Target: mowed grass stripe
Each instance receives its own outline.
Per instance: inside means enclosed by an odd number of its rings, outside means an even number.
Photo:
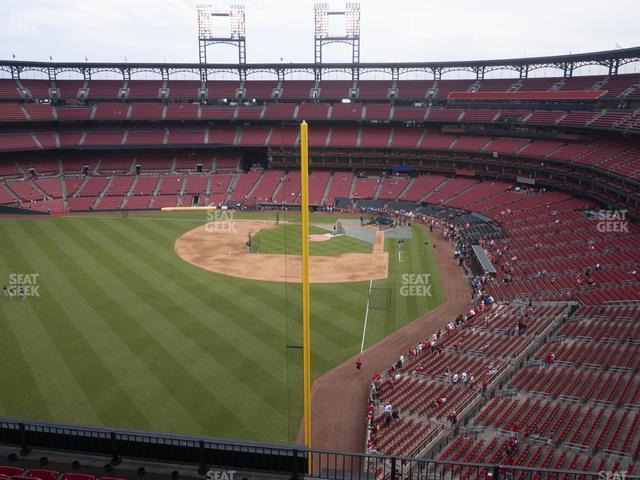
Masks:
[[[398,251],[398,239],[386,239],[385,244],[385,249],[389,254],[389,277],[385,280],[377,280],[373,282],[373,288],[390,288],[392,309],[389,313],[381,310],[370,310],[369,314],[365,346],[370,346],[379,340],[392,333],[420,315],[440,304],[444,300],[444,296],[440,281],[440,277],[432,250],[432,245],[428,232],[414,225],[412,229],[413,237],[406,241],[401,253],[403,262],[399,262]],[[414,275],[432,274],[427,280],[431,287],[430,296],[402,287],[419,281]]]
[[[35,264],[35,260],[48,255],[29,239],[31,234],[23,230],[24,224],[16,221],[10,230],[5,231],[11,246],[11,250],[16,259],[16,266],[23,267],[17,272],[26,273],[39,273],[39,297],[31,297],[24,300],[17,299],[13,302],[26,302],[30,312],[20,324],[13,323],[13,327],[27,361],[31,364],[40,390],[46,397],[46,401],[53,417],[62,421],[79,423],[81,422],[100,423],[104,421],[94,407],[94,402],[87,395],[81,385],[86,374],[91,375],[91,369],[78,368],[75,362],[81,358],[87,345],[82,345],[83,341],[66,323],[63,310],[57,302],[48,285],[51,271]],[[14,241],[14,235],[20,237]],[[32,416],[25,412],[24,416]]]
[[[77,278],[85,280],[91,277],[92,273],[85,270],[78,271],[75,277],[68,275],[74,261],[65,253],[66,237],[60,240],[56,234],[55,227],[56,223],[51,222],[47,224],[34,222],[28,225],[26,243],[32,242],[39,249],[34,249],[33,260],[48,272],[45,285],[65,286],[51,292],[57,308],[50,313],[59,322],[64,322],[64,328],[55,331],[51,334],[60,337],[56,342],[62,355],[68,357],[67,362],[73,370],[80,386],[105,425],[115,422],[121,424],[122,416],[138,416],[144,419],[144,410],[131,398],[121,381],[120,372],[113,372],[106,366],[104,353],[109,352],[109,346],[104,345],[103,354],[96,351],[102,344],[103,338],[97,336],[94,330],[87,328],[85,314],[93,315],[102,321],[100,314],[94,309],[81,309],[85,293],[77,290],[74,284]],[[150,427],[151,423],[143,421],[144,427]],[[111,352],[118,346],[113,345]]]
[[[362,331],[368,290],[368,282],[350,283],[347,289],[344,284],[328,286],[321,285],[316,292],[312,287],[312,330],[314,334],[312,338],[312,352],[314,356],[314,372],[323,373],[331,369],[341,362],[351,357],[359,352]],[[329,338],[330,343],[323,342],[323,338],[318,338],[315,334],[316,328],[326,332],[325,336]],[[346,295],[350,297],[348,302],[342,297]],[[317,353],[322,351],[324,354],[321,358]],[[337,299],[336,303],[328,299],[332,298]]]
[[[263,229],[258,231],[253,238],[254,245],[260,253],[300,255],[302,242],[301,229],[301,224],[285,223],[271,229]],[[374,244],[348,236],[338,236],[325,241],[309,241],[309,247],[310,255],[317,256],[337,256],[347,252],[360,253],[371,253]],[[309,233],[322,235],[330,233],[327,230],[310,225]]]
[[[203,348],[215,347],[220,348],[226,347],[228,351],[219,353],[227,354],[242,361],[255,363],[253,371],[261,378],[268,378],[272,373],[267,367],[276,367],[281,364],[282,356],[276,352],[273,346],[247,329],[237,332],[238,325],[228,322],[223,322],[223,326],[235,331],[229,332],[239,336],[231,336],[225,339],[220,333],[220,327],[207,320],[210,314],[225,314],[215,309],[215,304],[209,305],[202,301],[202,296],[194,295],[189,287],[184,288],[175,281],[175,276],[169,275],[164,269],[158,268],[153,264],[145,262],[145,268],[140,271],[148,270],[152,273],[151,277],[146,279],[157,282],[157,288],[161,294],[174,294],[188,301],[182,303],[183,315],[176,317],[174,324],[183,329],[188,328],[193,330],[186,332],[199,340]],[[124,232],[123,229],[131,230],[131,224],[114,223],[102,224],[96,228],[104,233],[106,238],[123,246],[125,251],[124,255],[133,260],[133,249],[152,253],[154,249],[151,241],[152,237],[145,237],[139,230],[137,235],[131,235],[132,231]],[[258,365],[255,355],[251,355],[251,351],[261,351],[263,354]],[[229,340],[233,338],[243,338],[243,344],[238,344]],[[211,339],[222,340],[219,344],[211,345]],[[191,321],[184,325],[186,318]],[[162,258],[158,263],[165,263]],[[237,296],[236,301],[242,299]]]
[[[18,355],[9,359],[7,363],[3,363],[3,415],[35,419],[64,418],[70,421],[78,420],[80,416],[71,417],[70,413],[75,409],[72,400],[73,389],[67,389],[67,383],[72,384],[75,380],[69,380],[71,374],[46,332],[42,332],[42,326],[38,321],[38,315],[30,304],[33,300],[13,300],[24,304],[21,308],[23,315],[16,315],[17,310],[10,306],[6,324],[3,328],[3,335],[15,342],[14,347]],[[88,408],[91,419],[97,419],[97,415]],[[79,398],[80,410],[84,407],[82,398]],[[24,365],[17,364],[20,359],[24,359]],[[15,378],[19,375],[25,375],[20,378]],[[11,370],[12,375],[7,377]]]
[[[191,274],[184,276],[184,284],[186,289],[203,275],[212,283],[217,286],[214,295],[224,294],[222,301],[229,304],[226,308],[245,311],[249,320],[245,328],[253,329],[266,321],[272,323],[277,329],[274,334],[283,335],[283,320],[301,322],[300,284],[249,281],[205,271],[182,260],[175,256],[182,266],[186,266]],[[335,288],[341,295],[326,295],[334,307],[331,318],[342,315],[349,303],[353,301],[353,295],[349,295],[349,289]],[[327,334],[334,336],[336,330],[324,329],[319,329],[313,333],[318,336],[318,340],[330,345],[330,349],[318,349],[319,358],[330,362],[331,358],[323,352],[333,351],[338,345],[331,341]],[[158,261],[173,265],[173,262],[161,255],[167,248],[160,239],[168,238],[158,231],[158,235],[149,237],[158,242]],[[207,302],[211,308],[220,310],[223,316],[228,315],[228,309],[221,308],[214,297],[206,296],[203,301]],[[168,230],[168,224],[158,225],[143,224],[137,228],[155,230],[159,229]],[[179,282],[181,272],[171,272],[171,278]],[[243,322],[241,318],[235,322],[228,324],[231,329],[238,325],[242,326]],[[314,296],[314,306],[317,300],[325,296]],[[277,349],[283,348],[283,344],[278,344]],[[314,284],[313,289],[323,287]]]
[[[175,241],[185,230],[179,226],[170,229],[171,224],[156,225],[150,224],[137,224],[133,221],[127,226],[134,230],[144,238],[144,245],[138,245],[154,256],[154,260],[161,264],[164,270],[180,287],[194,295],[198,295],[197,299],[211,309],[213,313],[228,314],[231,308],[247,315],[240,318],[240,324],[232,322],[218,322],[217,328],[228,328],[232,330],[239,325],[248,327],[252,330],[256,327],[269,329],[257,333],[246,332],[261,340],[274,335],[282,335],[282,322],[278,317],[284,310],[285,293],[271,288],[274,284],[267,282],[253,282],[208,272],[185,261],[178,257],[174,250]],[[126,239],[140,244],[138,238],[133,234]],[[113,223],[112,228],[119,228],[119,224]]]
[[[325,285],[323,284],[312,284],[312,339],[314,376],[323,373],[336,365],[336,360],[345,360],[358,352],[361,338],[368,290],[368,282]],[[381,328],[367,334],[367,344],[374,343],[388,334],[389,329],[393,330],[407,322],[406,312],[383,312],[383,322],[378,324]],[[299,284],[288,284],[288,313],[295,312],[297,319],[301,309]],[[143,228],[159,229],[166,233],[170,224],[156,225],[145,223]],[[225,282],[232,283],[237,279],[223,276]],[[354,239],[367,245],[368,250],[373,249],[371,244]],[[270,282],[248,282],[253,285]],[[165,238],[164,233],[159,233],[158,238]],[[314,318],[321,318],[320,322],[313,321]],[[390,264],[393,265],[393,258],[390,257]],[[391,282],[399,285],[399,281]],[[389,322],[388,326],[384,322]]]
[[[124,220],[120,215],[15,220],[21,222],[54,223],[60,230],[57,248],[46,250],[51,259],[48,268],[69,270],[68,274],[55,278],[73,283],[74,291],[57,299],[64,304],[80,294],[80,305],[63,309],[78,327],[84,323],[99,339],[92,349],[102,356],[110,371],[115,372],[127,355],[138,356],[138,372],[119,378],[122,387],[137,400],[136,389],[129,384],[146,371],[149,378],[141,380],[138,387],[174,406],[173,410],[156,401],[151,401],[145,413],[156,430],[273,440],[295,440],[301,412],[300,350],[285,347],[300,344],[300,285],[250,281],[208,272],[180,259],[174,252],[174,241],[185,232],[209,221],[203,213],[193,215],[147,214],[142,217],[133,214]],[[359,351],[369,282],[312,285],[312,331],[314,376],[323,373]],[[413,319],[427,303],[420,297],[409,302],[405,311],[370,312],[367,344],[382,339],[389,327],[394,330]],[[241,392],[252,391],[264,401],[260,406],[235,393],[234,382],[225,382],[229,369],[240,382],[251,384]],[[236,213],[236,218],[274,219],[275,214],[251,212],[247,215]],[[427,259],[418,256],[410,260],[416,271],[426,268]],[[128,427],[139,428],[140,415],[134,414],[125,420]],[[80,269],[89,272],[92,283],[73,279]],[[110,356],[104,358],[107,340],[120,345]],[[39,242],[45,251],[48,233],[29,233],[44,238]],[[14,238],[17,243],[26,232],[17,232]],[[296,215],[281,215],[281,221],[290,220]],[[168,420],[159,419],[161,410],[167,412]],[[53,294],[64,285],[50,285]],[[331,225],[337,218],[329,215],[325,220]],[[29,310],[21,313],[30,317],[36,314]],[[53,412],[48,419],[60,420]],[[67,256],[58,254],[61,246]],[[101,314],[97,319],[91,308]]]
[[[411,310],[410,307],[415,307],[412,296],[403,296],[401,289],[404,280],[402,275],[412,272],[414,267],[409,249],[409,245],[418,241],[414,234],[412,240],[406,242],[401,254],[404,258],[404,263],[398,262],[398,252],[400,251],[397,244],[397,240],[393,239],[388,240],[386,244],[389,254],[389,275],[387,284],[391,291],[392,315],[387,311],[385,322],[385,327],[382,335],[387,335],[398,329],[398,325],[405,319]]]
[[[68,225],[64,227],[64,233],[73,232],[66,240],[66,247],[77,253],[78,261],[96,274],[100,278],[101,296],[107,300],[101,305],[109,323],[129,349],[136,352],[140,360],[149,372],[148,377],[140,379],[140,387],[149,390],[148,395],[159,399],[148,404],[146,409],[156,409],[156,403],[165,402],[166,418],[157,416],[152,429],[167,431],[189,432],[193,431],[211,434],[211,429],[206,428],[208,418],[210,424],[215,420],[204,415],[193,416],[192,408],[194,407],[193,392],[202,389],[202,385],[192,388],[181,389],[188,381],[190,373],[182,363],[173,357],[170,339],[162,343],[154,339],[154,335],[159,329],[152,320],[158,316],[149,314],[145,301],[131,296],[127,288],[113,272],[122,272],[120,266],[111,264],[107,256],[95,249],[95,242],[76,242],[79,236]],[[129,420],[129,424],[136,425],[139,417],[133,416]],[[179,344],[181,339],[173,335],[173,340]],[[179,398],[175,392],[180,392]],[[171,333],[164,336],[171,337]]]
[[[316,376],[334,367],[337,359],[348,359],[358,351],[366,298],[367,282],[327,285],[318,284],[312,285],[312,314],[314,318],[322,318],[321,322],[313,322],[312,329],[313,355],[313,374]],[[273,300],[274,291],[286,298],[276,298],[280,311],[273,312],[282,329],[281,319],[286,315],[289,328],[294,332],[290,344],[300,344],[300,330],[296,322],[300,323],[300,315],[301,309],[299,284],[290,284],[267,282],[251,282],[207,272],[183,262],[188,267],[209,276],[214,276],[216,285],[223,285],[227,288],[242,284],[245,288],[233,296],[235,303],[239,301],[241,306],[258,298],[270,297],[270,304]],[[158,258],[163,262],[162,253],[167,247],[163,243],[171,232],[169,223],[158,225],[146,223],[138,226],[140,234],[146,229],[157,232],[152,238],[159,243]],[[262,307],[256,313],[259,319],[269,318]],[[126,222],[135,223],[135,219],[130,218]],[[177,275],[172,274],[172,278],[177,280]],[[187,282],[194,282],[189,276]],[[122,225],[116,221],[113,225]],[[139,238],[132,235],[131,238]],[[253,321],[251,328],[255,325]]]
[[[429,275],[425,281],[428,282],[426,291],[417,293],[425,293],[424,295],[420,294],[413,297],[414,302],[414,309],[410,312],[416,316],[422,311],[433,309],[437,305],[444,301],[444,293],[442,286],[439,269],[433,250],[433,243],[430,234],[423,228],[415,226],[412,228],[415,241],[408,242],[408,265],[414,266],[413,272],[423,275]],[[418,286],[423,286],[419,282]]]
[[[282,365],[283,355],[281,345],[276,345],[269,339],[283,336],[282,321],[264,322],[268,319],[277,318],[283,311],[273,307],[279,304],[279,296],[272,297],[273,292],[260,289],[260,282],[242,282],[243,289],[237,288],[238,281],[202,270],[183,261],[174,254],[167,255],[167,248],[154,228],[132,222],[125,225],[115,222],[104,226],[120,241],[129,243],[132,247],[146,252],[154,257],[155,263],[162,266],[157,273],[175,284],[179,295],[190,300],[185,304],[200,308],[193,317],[206,331],[201,331],[203,338],[223,339],[222,333],[233,339],[239,338],[248,339],[248,343],[239,344],[227,341],[215,346],[232,348],[227,353],[236,357],[246,356],[248,360],[256,360],[250,352],[259,351],[265,353],[260,359],[261,365],[266,368],[277,368]],[[225,321],[230,308],[245,314],[239,322]],[[130,230],[135,230],[136,235],[123,231],[125,227]],[[267,303],[260,299],[271,297]]]
[[[157,428],[161,425],[171,429],[187,428],[195,432],[204,433],[195,419],[191,417],[187,410],[182,408],[141,361],[137,353],[143,345],[136,338],[130,327],[136,321],[107,294],[108,305],[102,303],[98,305],[87,300],[105,297],[105,291],[96,279],[104,273],[99,269],[86,270],[83,261],[90,253],[78,248],[69,253],[69,238],[60,228],[61,222],[57,222],[46,229],[46,237],[41,235],[34,238],[46,238],[50,253],[49,258],[56,266],[49,269],[54,285],[64,285],[64,289],[57,289],[56,295],[63,306],[67,317],[83,335],[87,345],[91,345],[110,375],[96,375],[94,381],[85,388],[97,389],[108,403],[100,408],[112,411],[106,424],[112,426],[130,426],[130,419],[135,417],[137,428]],[[117,318],[122,320],[116,325],[110,318],[103,318],[103,311],[118,310]]]
[[[321,374],[334,367],[337,360],[341,361],[350,357],[359,351],[359,344],[357,338],[361,331],[365,307],[368,282],[348,283],[349,288],[345,288],[345,284],[328,285],[322,284],[311,284],[311,315],[312,367],[314,376]],[[301,309],[299,285],[290,285],[289,298],[289,307],[296,312],[296,324],[290,323],[288,327],[291,341],[301,346],[301,329],[299,313]]]
[[[126,300],[128,304],[138,304],[144,311],[140,314],[148,322],[153,324],[153,328],[148,328],[147,332],[163,345],[164,349],[171,352],[179,365],[174,365],[175,374],[170,377],[175,384],[175,390],[180,391],[182,401],[195,411],[205,409],[202,416],[214,415],[218,421],[232,422],[235,429],[222,435],[238,435],[238,431],[247,434],[255,435],[254,427],[261,420],[277,418],[279,413],[261,398],[253,393],[250,385],[243,384],[234,374],[231,361],[229,365],[222,364],[221,359],[209,355],[206,349],[200,347],[196,338],[184,336],[173,323],[179,319],[178,314],[184,314],[179,304],[174,310],[173,315],[166,313],[158,306],[147,303],[144,299],[145,292],[142,286],[154,281],[145,268],[128,251],[123,249],[120,258],[109,251],[114,240],[102,238],[105,232],[95,231],[93,237],[85,235],[98,224],[92,223],[90,227],[75,232],[75,240],[90,243],[103,242],[95,247],[104,253],[103,257],[112,270],[127,270],[130,277],[129,290],[122,292],[123,296],[130,297]],[[216,399],[214,406],[200,404],[193,392],[198,392],[201,397]],[[230,407],[243,403],[245,416],[240,416]],[[166,298],[167,292],[158,292],[151,298],[158,299]],[[168,376],[163,372],[158,372],[159,377]],[[174,289],[170,290],[173,295],[180,294]],[[132,271],[129,266],[135,266],[136,270]],[[142,272],[147,278],[141,277]]]
[[[390,254],[390,269],[392,273],[392,294],[393,310],[396,314],[392,316],[391,321],[387,322],[384,334],[388,335],[405,324],[398,319],[415,318],[419,312],[428,309],[432,303],[430,297],[421,295],[426,292],[416,291],[412,287],[424,287],[420,280],[432,282],[431,278],[426,279],[420,275],[432,273],[424,268],[424,262],[428,254],[424,244],[425,239],[418,228],[412,227],[413,239],[404,242],[404,246],[400,249],[397,241],[393,239],[389,244],[393,249],[393,255]]]
[[[228,308],[235,310],[246,310],[249,322],[245,328],[253,330],[264,321],[275,320],[279,335],[284,334],[283,322],[290,324],[301,321],[300,288],[298,284],[247,281],[206,271],[178,259],[181,265],[185,265],[191,272],[207,276],[215,285],[219,285],[215,292],[238,288],[233,294],[227,293],[223,300],[234,299]],[[339,323],[332,328],[314,329],[313,337],[314,343],[314,358],[320,360],[314,364],[320,366],[320,372],[324,372],[327,365],[331,365],[333,352],[340,350],[344,342],[344,336],[348,332],[342,331]],[[333,287],[340,295],[322,295],[314,296],[313,309],[322,302],[319,298],[328,298],[333,310],[326,318],[338,318],[345,319],[344,313],[354,298],[349,293],[349,289]],[[158,257],[162,262],[172,263],[161,255],[167,248],[160,239],[166,239],[170,224],[154,225],[145,223],[137,228],[157,231],[157,235],[150,236],[159,243]],[[221,308],[207,297],[211,307],[220,309],[224,318],[228,315],[229,311]],[[194,284],[194,274],[185,277],[186,286]],[[237,319],[236,322],[229,322],[230,329],[245,322]],[[263,300],[255,310],[249,310],[248,306]],[[175,280],[179,279],[180,272],[172,272],[171,276]],[[276,347],[282,352],[285,347],[284,341]],[[315,284],[312,289],[324,287]],[[276,367],[282,369],[282,362]],[[316,343],[321,347],[315,348]]]
[[[0,384],[3,385],[4,397],[0,395],[0,416],[8,416],[17,412],[21,416],[31,416],[35,418],[49,418],[52,414],[46,401],[46,392],[41,391],[36,378],[37,372],[33,370],[34,365],[29,361],[22,350],[22,345],[13,324],[22,325],[28,321],[32,311],[27,301],[9,300],[3,299],[0,303],[0,332],[0,364],[6,367],[0,369]],[[3,255],[0,253],[0,278],[8,278],[10,272],[17,271],[10,268]],[[1,251],[6,251],[3,247]]]
[[[415,227],[415,229],[424,237],[422,238],[429,243],[425,247],[427,256],[421,258],[423,261],[422,266],[424,273],[431,273],[432,295],[433,302],[430,304],[430,308],[434,308],[439,304],[445,301],[446,297],[441,277],[439,264],[436,258],[432,236],[425,228]]]
[[[222,366],[219,361],[197,345],[191,336],[186,337],[173,325],[184,313],[179,305],[172,308],[170,312],[165,312],[158,306],[145,302],[144,296],[151,293],[154,287],[143,280],[137,273],[145,270],[145,266],[139,262],[126,261],[127,251],[123,248],[115,256],[109,249],[115,245],[108,245],[103,241],[96,249],[102,253],[98,258],[116,272],[128,271],[130,276],[128,288],[124,289],[118,283],[117,276],[109,279],[121,298],[126,304],[139,306],[139,317],[145,319],[143,324],[146,332],[159,345],[155,345],[161,350],[156,363],[161,369],[155,371],[158,377],[186,409],[196,412],[200,410],[202,419],[208,419],[213,423],[220,421],[220,416],[236,423],[236,427],[242,430],[247,430],[243,420],[230,409],[234,403],[233,398],[226,397],[226,392],[234,392],[236,382],[228,376],[227,369]],[[81,233],[75,232],[74,236],[77,241],[89,244],[95,244],[91,237],[86,235],[92,229],[86,226]],[[267,409],[261,401],[239,387],[239,391],[251,400],[250,407]],[[167,298],[160,291],[151,296],[156,299]],[[105,232],[93,232],[93,237],[102,238]],[[127,268],[131,265],[137,265],[135,274]],[[204,398],[210,403],[206,406],[200,402]]]
[[[22,343],[14,325],[21,326],[28,322],[32,312],[27,300],[13,300],[1,299],[0,304],[0,332],[0,364],[5,367],[0,369],[0,383],[3,387],[4,395],[0,396],[0,415],[5,416],[13,415],[36,418],[51,418],[53,414],[48,405],[46,392],[42,391],[36,377],[38,373],[37,365],[30,362],[22,349]],[[10,239],[2,224],[0,225],[0,278],[7,279],[11,273],[24,272],[25,268],[18,265],[16,256],[12,254],[8,255]]]

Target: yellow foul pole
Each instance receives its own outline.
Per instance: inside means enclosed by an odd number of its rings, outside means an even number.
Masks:
[[[304,435],[306,448],[311,448],[311,371],[310,367],[311,361],[310,330],[310,297],[309,274],[309,201],[308,194],[309,190],[308,179],[308,124],[303,120],[300,131],[301,135],[301,176],[302,198],[302,292],[303,318],[303,363],[304,385]],[[311,463],[309,459],[309,470],[311,470]]]

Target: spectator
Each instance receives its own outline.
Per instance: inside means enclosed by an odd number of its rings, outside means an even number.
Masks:
[[[368,408],[368,418],[372,418],[375,412],[375,407],[373,402],[369,400],[367,410]]]
[[[509,445],[507,445],[504,451],[508,461],[511,461],[511,456],[512,458],[513,452],[512,447]]]
[[[392,406],[390,403],[386,403],[384,407],[384,418],[385,426],[389,425],[391,421],[393,410]]]
[[[375,447],[375,445],[370,445],[367,450],[367,453],[372,455],[376,455],[381,453],[377,451]]]
[[[519,319],[518,324],[519,334],[523,334],[527,328],[527,324],[524,321],[520,320]]]
[[[449,421],[451,422],[452,426],[456,424],[457,422],[457,414],[455,410],[453,410],[448,416]]]

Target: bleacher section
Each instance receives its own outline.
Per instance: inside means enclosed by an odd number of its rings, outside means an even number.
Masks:
[[[640,73],[614,75],[614,71],[631,71],[623,48],[593,70],[610,74],[581,75],[592,62],[555,63],[568,76],[528,78],[529,70],[509,73],[483,67],[467,79],[445,78],[459,75],[437,67],[431,70],[402,66],[380,72],[366,66],[359,77],[310,67],[273,66],[241,80],[213,80],[214,64],[203,79],[175,80],[176,67],[155,67],[155,77],[139,68],[121,70],[116,80],[97,80],[90,70],[68,81],[53,63],[35,70],[11,67],[0,81],[0,205],[53,214],[73,212],[143,210],[182,206],[300,210],[300,121],[309,121],[310,170],[309,199],[315,210],[358,215],[372,208],[408,217],[415,228],[425,228],[438,236],[452,245],[444,254],[463,268],[474,288],[466,310],[435,332],[423,331],[394,363],[373,378],[367,408],[367,449],[376,466],[360,464],[347,473],[383,480],[543,480],[584,480],[597,475],[603,480],[620,480],[637,470],[640,454],[640,227],[634,221],[640,217]],[[0,466],[0,480],[121,480],[44,468],[24,468],[17,456],[11,466]],[[419,471],[414,458],[387,470],[381,454],[463,462]],[[313,465],[319,474],[346,476],[336,465]],[[571,470],[554,474],[517,470],[515,466]],[[502,464],[491,472],[472,463]],[[496,271],[472,256],[484,254]],[[202,457],[200,467],[216,463]]]
[[[410,347],[390,369],[377,375],[372,382],[372,405],[369,410],[368,450],[381,453],[399,455],[418,455],[441,432],[457,421],[457,416],[483,401],[485,392],[494,387],[507,372],[510,361],[522,357],[537,333],[550,328],[564,309],[563,307],[542,307],[526,314],[531,317],[531,329],[518,335],[506,336],[502,333],[505,326],[518,317],[518,308],[500,306],[487,313],[450,321],[448,325],[418,344]],[[407,436],[406,427],[415,423],[432,427],[415,429]],[[460,440],[455,440],[452,447],[446,448],[442,458],[455,452]],[[452,415],[456,416],[456,421],[451,421]]]
[[[494,306],[486,312],[458,318],[424,341],[410,348],[391,369],[374,377],[371,388],[373,402],[369,407],[368,451],[396,455],[416,455],[427,449],[440,460],[484,463],[530,467],[590,471],[633,471],[640,449],[640,376],[636,351],[640,343],[640,306],[572,307],[568,305],[516,307]],[[467,479],[472,471],[452,465],[454,475]],[[526,326],[526,330],[513,332],[515,324]],[[457,435],[447,436],[455,428],[460,428]]]
[[[333,205],[337,198],[349,198],[354,178],[353,174],[350,172],[335,172],[332,176],[329,190],[325,199],[325,205]]]
[[[505,389],[509,392],[509,397],[494,397],[472,421],[474,427],[485,429],[482,437],[517,438],[520,444],[510,455],[504,447],[499,453],[501,457],[516,465],[534,465],[600,471],[604,469],[619,470],[631,466],[637,457],[640,446],[640,431],[637,427],[640,420],[640,378],[633,353],[640,343],[633,321],[640,315],[640,307],[581,307],[560,324],[556,334],[533,353],[532,360],[515,372]],[[626,334],[624,339],[618,337],[623,328]],[[595,338],[589,335],[589,331],[597,332]]]
[[[578,111],[538,110],[433,108],[429,110],[421,107],[398,106],[392,110],[390,104],[322,104],[269,104],[265,107],[237,107],[188,104],[170,104],[166,107],[158,103],[112,103],[106,102],[87,107],[52,107],[48,104],[2,104],[0,111],[0,122],[51,121],[127,120],[132,121],[143,120],[147,121],[244,120],[262,121],[277,120],[321,120],[360,121],[364,113],[364,120],[371,122],[385,122],[390,120],[406,122],[449,123],[471,124],[484,123],[494,124],[559,125],[570,127],[593,128],[632,132],[640,129],[638,112],[626,110],[598,110]]]
[[[154,170],[154,161],[163,168],[171,164],[167,159],[147,159],[140,157],[133,161],[130,157],[103,158],[100,163],[100,171],[107,176],[77,177],[77,172],[81,165],[95,166],[95,160],[80,160],[76,162],[65,162],[64,176],[53,179],[44,179],[34,182],[40,187],[41,191],[28,181],[14,181],[11,186],[23,194],[22,199],[29,200],[41,198],[46,195],[57,198],[62,196],[60,180],[64,179],[68,198],[96,196],[104,192],[105,196],[125,196],[132,186],[131,195],[154,195],[157,186],[159,195],[174,195],[181,192],[183,177],[179,175],[142,175],[138,177],[130,174],[122,175],[131,170],[133,164],[145,164],[147,170]],[[379,199],[390,201],[398,200],[400,194],[407,190],[402,200],[411,201],[415,198],[423,196],[433,189],[432,185],[441,183],[445,177],[422,176],[413,182],[406,178],[358,178],[353,192],[355,197],[372,198],[380,186]],[[320,171],[312,173],[312,203],[319,204],[326,192],[328,197],[324,203],[330,205],[336,196],[347,197],[351,191],[353,175]],[[255,171],[248,174],[238,174],[238,187],[232,191],[235,200],[239,201],[251,188],[260,174]],[[266,176],[270,179],[261,183],[256,199],[264,200],[270,196],[278,185],[283,171],[273,171]],[[188,181],[184,192],[192,194],[204,194],[208,176],[204,174],[184,177]],[[283,194],[288,188],[290,194],[299,192],[299,176],[290,174],[284,177],[281,190],[275,198],[284,201]],[[52,164],[39,165],[33,162],[24,162],[23,167],[34,168],[41,173],[51,173],[60,176],[59,167]],[[237,166],[237,158],[222,158],[217,159],[217,168],[235,170]],[[8,164],[2,172],[6,175],[23,175],[16,164]],[[501,185],[488,184],[479,191],[491,192],[506,188]],[[189,162],[202,162],[204,159],[194,159]],[[107,182],[110,188],[104,191]],[[223,177],[212,175],[212,179]],[[227,175],[223,178],[229,179],[231,175]],[[327,190],[330,182],[332,187]]]
[[[261,177],[253,193],[252,198],[253,202],[259,202],[274,203],[274,193],[281,181],[284,172],[277,170],[266,171]]]

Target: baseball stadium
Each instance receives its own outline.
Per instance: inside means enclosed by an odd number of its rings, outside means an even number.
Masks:
[[[192,5],[192,43],[198,45],[198,63],[81,61],[0,60],[0,383],[0,480],[248,479],[469,480],[633,480],[640,474],[640,47],[555,55],[479,60],[362,62],[360,26],[374,3],[308,4],[306,22],[313,24],[313,62],[247,62],[247,5]],[[341,62],[325,61],[334,43],[347,54]],[[214,53],[221,47],[233,52],[234,62],[220,63]]]

